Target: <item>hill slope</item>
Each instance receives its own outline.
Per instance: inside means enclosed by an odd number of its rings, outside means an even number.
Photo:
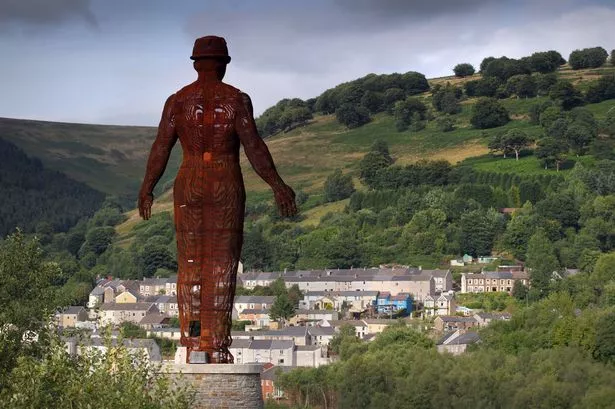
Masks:
[[[50,229],[57,231],[65,231],[79,220],[82,216],[91,216],[103,201],[104,195],[83,183],[74,181],[62,173],[46,169],[37,158],[30,158],[15,145],[0,138],[0,192],[2,192],[2,205],[0,209],[0,237],[4,237],[18,226],[27,232],[33,231],[37,226],[42,227],[43,222]]]

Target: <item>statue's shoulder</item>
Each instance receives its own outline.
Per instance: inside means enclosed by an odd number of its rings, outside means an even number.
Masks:
[[[223,88],[224,92],[231,96],[236,97],[240,94],[243,93],[239,89],[233,86],[223,82],[221,82],[222,90]]]

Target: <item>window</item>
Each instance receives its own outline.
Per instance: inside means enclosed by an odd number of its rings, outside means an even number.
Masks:
[[[284,359],[280,358],[279,360],[278,358],[278,364],[283,364],[284,363]]]

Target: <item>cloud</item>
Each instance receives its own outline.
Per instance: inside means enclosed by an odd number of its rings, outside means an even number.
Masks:
[[[90,0],[2,0],[0,3],[0,22],[11,23],[26,23],[36,25],[55,25],[74,18],[80,18],[93,27],[98,27],[97,19],[90,9]]]

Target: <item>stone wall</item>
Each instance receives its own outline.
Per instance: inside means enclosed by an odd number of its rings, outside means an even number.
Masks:
[[[163,366],[162,371],[169,374],[179,386],[192,386],[196,392],[195,409],[263,409],[263,401],[261,389],[260,374],[262,369],[260,364],[246,364],[242,365],[224,364],[170,364]]]

